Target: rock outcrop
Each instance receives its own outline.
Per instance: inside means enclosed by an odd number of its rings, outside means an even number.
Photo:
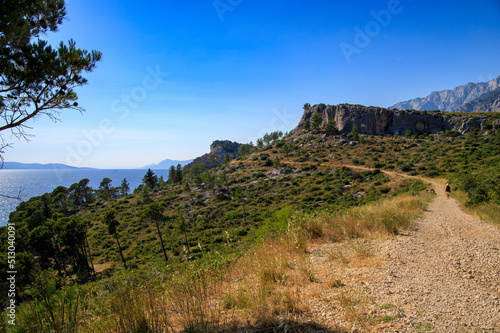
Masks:
[[[211,144],[210,148],[210,152],[194,159],[192,163],[187,164],[187,167],[191,168],[195,163],[200,163],[204,164],[206,169],[212,168],[221,164],[224,160],[225,155],[228,154],[232,159],[236,158],[239,154],[239,148],[241,145],[240,143],[234,142],[227,140],[216,140]]]
[[[412,133],[436,133],[448,130],[458,132],[463,135],[475,128],[482,130],[486,130],[487,117],[481,116],[457,116],[439,112],[406,111],[394,110],[378,107],[367,107],[360,105],[341,104],[337,105],[333,105],[317,104],[305,110],[301,120],[293,132],[297,133],[302,131],[307,121],[311,122],[312,117],[315,113],[319,114],[322,120],[320,127],[325,128],[329,121],[333,121],[335,130],[340,133],[350,133],[354,125],[359,134],[372,135],[404,135],[408,130]]]
[[[429,110],[454,111],[463,104],[471,101],[490,91],[500,87],[500,76],[496,77],[496,78],[486,82],[472,83],[471,82],[457,87],[451,90],[434,91],[424,98],[417,98],[402,102],[400,102],[390,107],[401,110],[411,109],[418,110]]]

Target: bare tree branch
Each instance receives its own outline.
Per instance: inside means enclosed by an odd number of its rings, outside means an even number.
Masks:
[[[6,198],[8,199],[12,199],[22,201],[20,202],[24,201],[23,198],[23,188],[19,189],[18,195],[14,196],[7,195],[1,194],[0,193],[0,197]]]

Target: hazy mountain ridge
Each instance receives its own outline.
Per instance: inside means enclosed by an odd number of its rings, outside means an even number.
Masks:
[[[96,168],[83,167],[79,167],[69,166],[64,164],[56,163],[43,164],[37,163],[31,163],[9,162],[4,162],[3,165],[3,169],[24,169],[29,170],[27,169],[36,170],[41,170],[48,169],[46,170],[61,169],[94,169]]]
[[[500,112],[500,86],[494,90],[484,94],[477,98],[467,103],[463,104],[454,111],[459,112]]]
[[[494,90],[500,86],[500,76],[499,76],[489,81],[476,83],[470,82],[464,85],[458,86],[451,90],[433,91],[428,96],[421,98],[421,97],[397,103],[389,108],[404,110],[410,109],[424,111],[440,110],[443,111],[456,111],[461,105],[469,102],[479,97],[484,94]]]
[[[182,167],[192,162],[194,160],[193,159],[181,161],[177,160],[164,159],[166,160],[163,160],[157,164],[152,164],[141,167],[140,169],[168,169],[172,166],[177,166],[179,163]]]

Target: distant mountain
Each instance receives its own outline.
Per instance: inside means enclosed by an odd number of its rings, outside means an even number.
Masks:
[[[166,159],[156,164],[152,164],[141,167],[140,169],[168,169],[172,166],[176,166],[179,164],[182,166],[186,165],[192,162],[194,160],[193,159],[181,161],[175,160]]]
[[[484,94],[477,98],[467,103],[463,104],[454,110],[457,112],[500,112],[500,87],[494,90]]]
[[[390,107],[395,109],[404,110],[411,109],[425,111],[439,110],[444,111],[454,111],[463,104],[471,101],[479,97],[484,94],[494,90],[500,86],[500,75],[494,79],[486,82],[473,83],[469,83],[457,87],[451,90],[434,91],[426,97],[422,98],[418,98],[398,103]]]
[[[3,165],[3,169],[33,169],[38,170],[49,169],[51,170],[56,169],[94,169],[92,168],[82,168],[70,166],[62,164],[54,163],[47,164],[31,163],[9,162],[4,162]]]

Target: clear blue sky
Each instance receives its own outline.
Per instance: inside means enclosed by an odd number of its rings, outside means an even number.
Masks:
[[[248,142],[274,130],[290,131],[299,122],[304,103],[353,103],[386,107],[400,101],[425,96],[435,90],[449,89],[468,82],[486,81],[500,75],[500,0],[454,1],[395,0],[371,1],[335,1],[327,0],[305,1],[219,0],[186,1],[73,0],[67,2],[67,19],[57,33],[46,36],[53,44],[73,38],[79,48],[100,50],[104,55],[93,72],[87,76],[89,83],[77,90],[80,105],[87,110],[83,115],[73,111],[62,112],[58,124],[42,118],[31,123],[33,136],[30,143],[18,141],[3,155],[7,161],[57,163],[104,168],[130,168],[158,162],[166,158],[181,160],[193,158],[207,152],[212,141],[218,139]]]

